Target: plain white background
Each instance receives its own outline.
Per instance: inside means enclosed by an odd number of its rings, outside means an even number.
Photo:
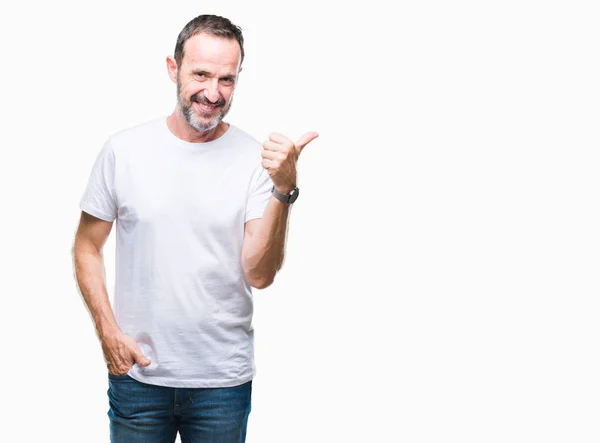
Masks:
[[[70,252],[79,217],[78,203],[97,153],[110,133],[173,112],[176,88],[167,77],[165,57],[173,51],[179,30],[192,18],[205,12],[226,16],[243,28],[246,58],[232,109],[226,119],[263,141],[275,130],[295,140],[311,129],[321,136],[306,147],[299,161],[300,198],[291,212],[285,264],[272,287],[255,292],[256,373],[247,442],[436,442],[597,442],[600,438],[599,318],[600,212],[598,207],[600,87],[598,11],[592,1],[436,1],[402,2],[386,6],[382,0],[352,5],[327,1],[280,2],[24,2],[2,7],[0,33],[2,61],[1,259],[2,441],[108,442],[106,369],[90,318],[75,285]],[[109,294],[114,282],[114,238],[112,234],[105,249]]]

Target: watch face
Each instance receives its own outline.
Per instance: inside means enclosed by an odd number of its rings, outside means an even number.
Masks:
[[[299,189],[297,188],[295,188],[292,192],[292,193],[289,198],[289,202],[290,204],[295,202],[298,197],[299,193]]]

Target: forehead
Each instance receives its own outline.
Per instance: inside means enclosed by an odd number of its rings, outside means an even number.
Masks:
[[[241,55],[240,47],[237,40],[224,38],[201,33],[190,38],[185,42],[184,49],[184,57],[182,61],[182,67],[189,69],[212,68],[212,69],[236,71]]]

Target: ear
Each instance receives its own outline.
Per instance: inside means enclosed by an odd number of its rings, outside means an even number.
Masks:
[[[166,60],[167,66],[168,74],[173,83],[177,83],[177,64],[175,60],[172,56],[167,56]]]

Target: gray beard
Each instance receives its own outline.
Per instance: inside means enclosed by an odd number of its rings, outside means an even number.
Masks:
[[[230,97],[229,105],[225,108],[220,108],[217,115],[212,120],[206,121],[202,121],[198,119],[196,113],[193,108],[193,100],[190,98],[189,104],[185,104],[181,93],[181,85],[178,79],[177,86],[177,98],[180,110],[187,124],[199,132],[206,132],[216,128],[227,114],[232,105],[233,96]]]

